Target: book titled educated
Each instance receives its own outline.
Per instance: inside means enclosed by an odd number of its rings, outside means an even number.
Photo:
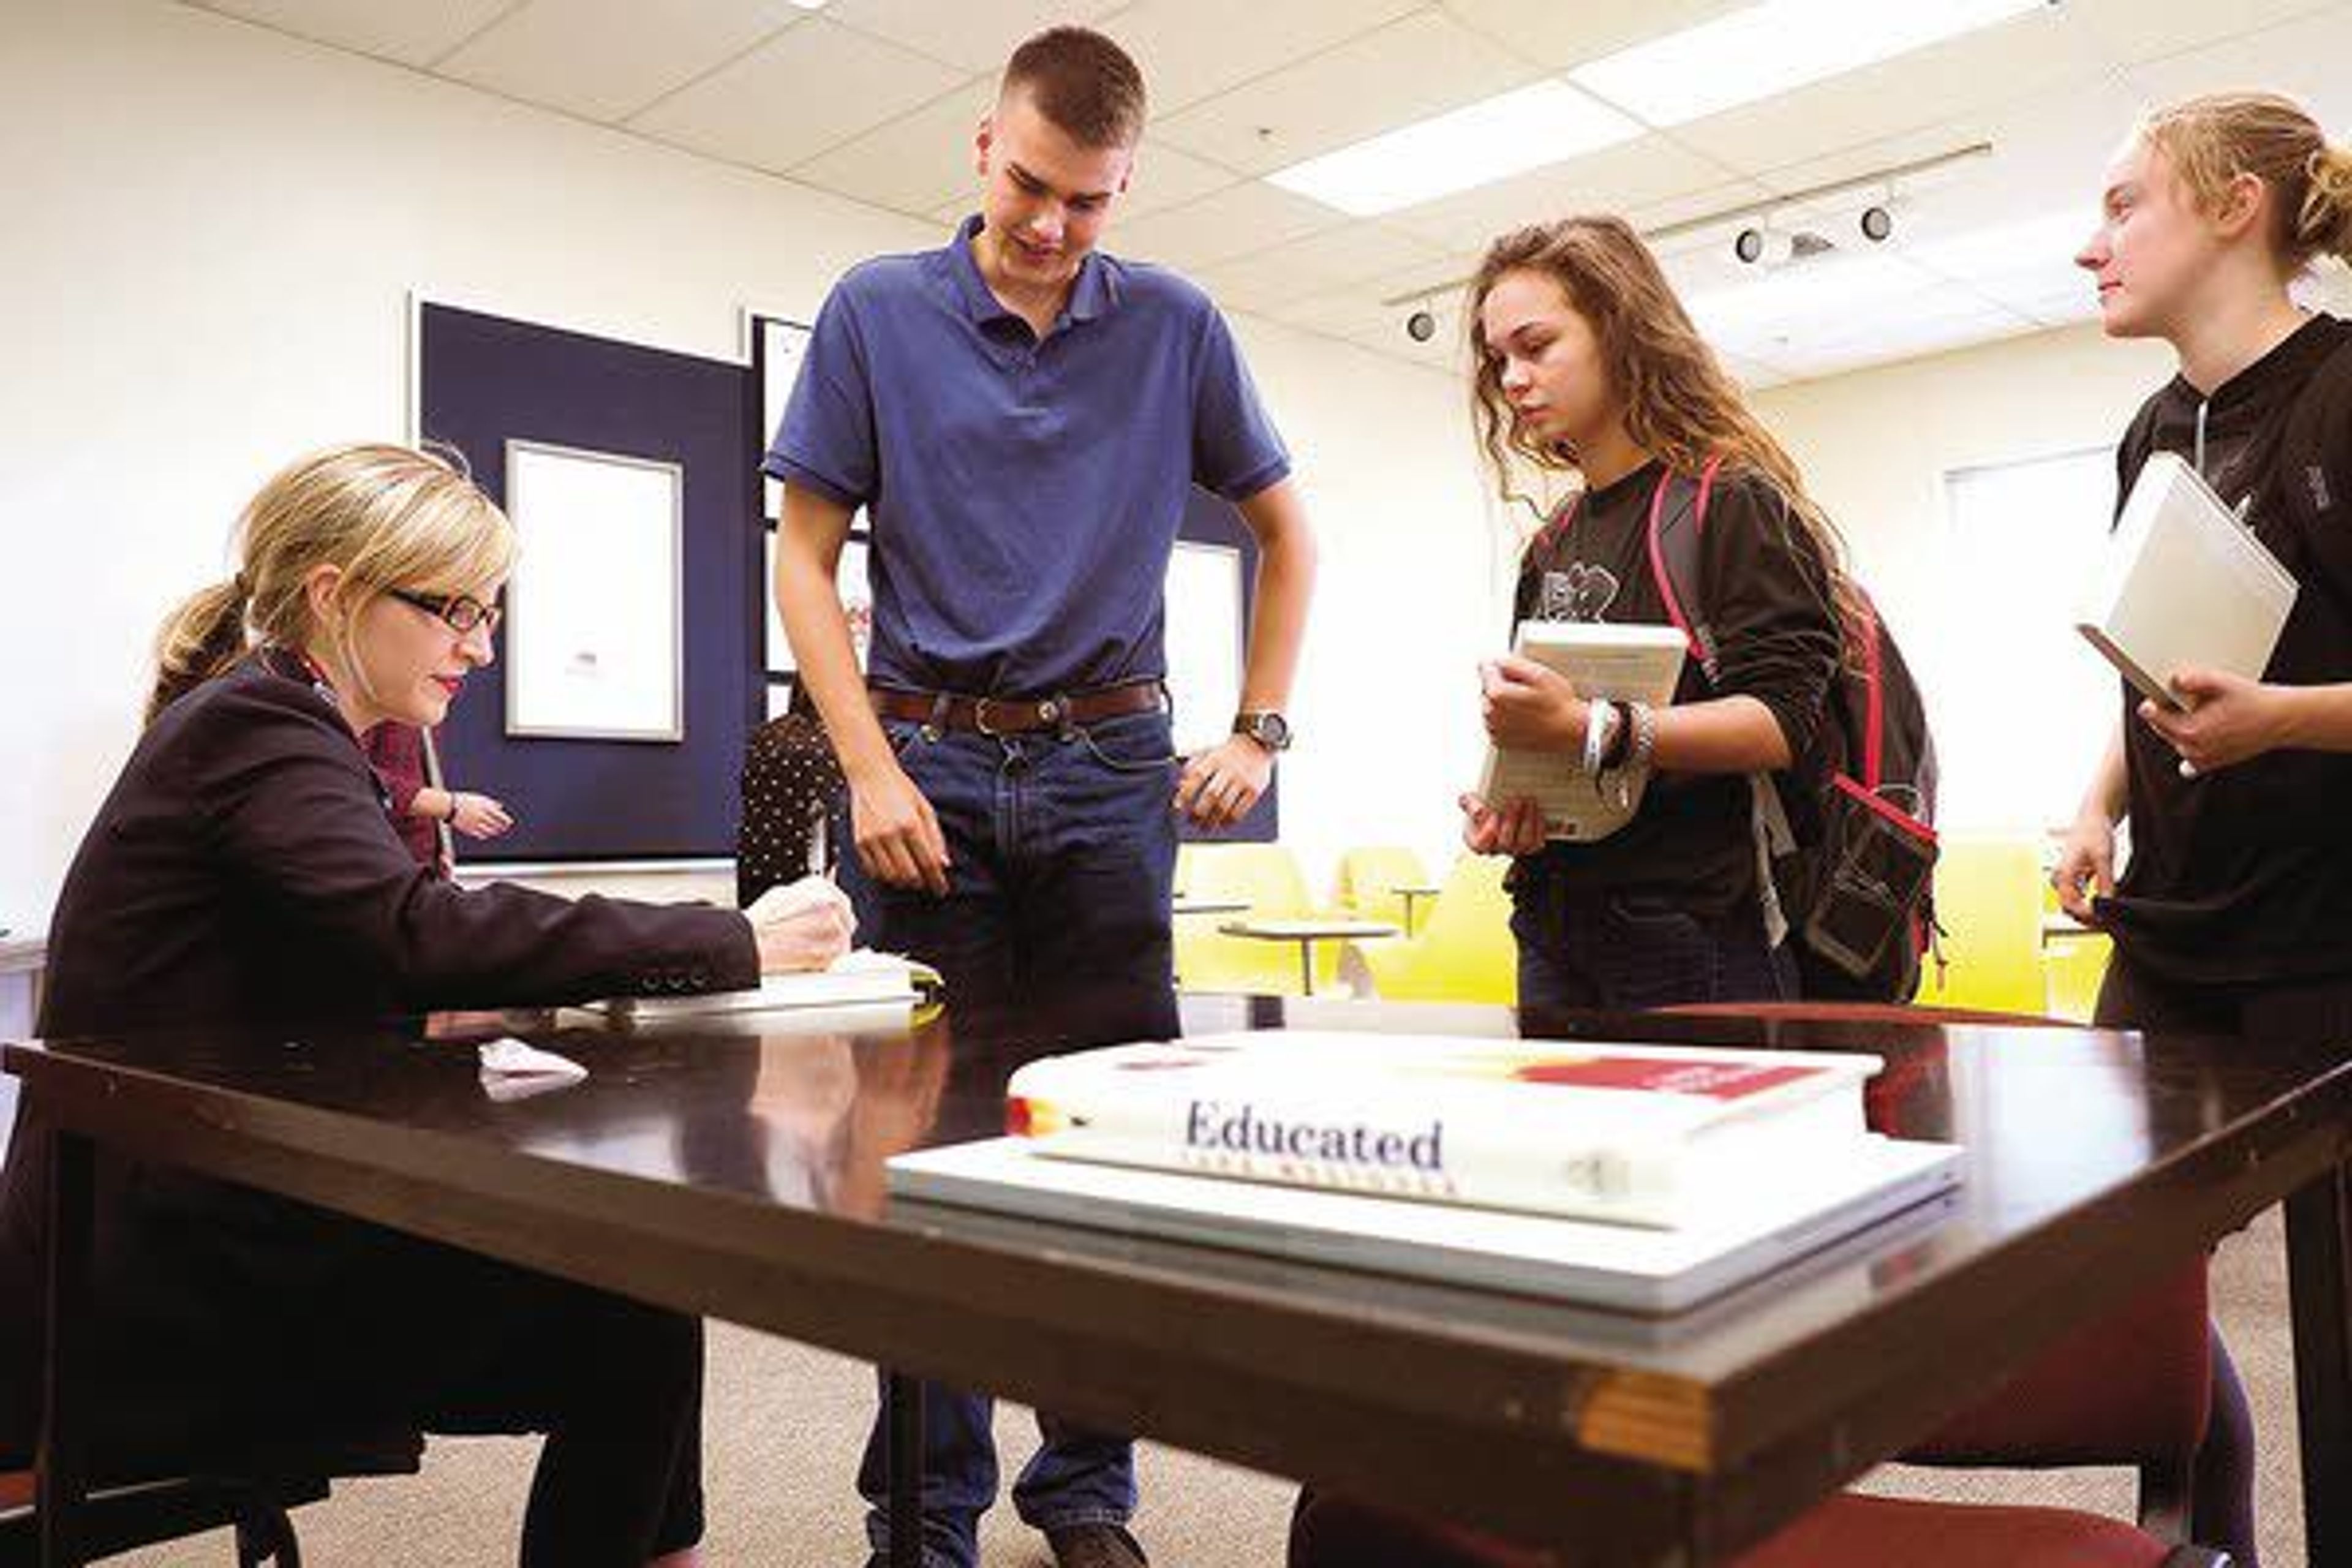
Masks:
[[[1881,1063],[1871,1056],[1271,1030],[1104,1048],[1036,1061],[1015,1071],[1008,1085],[1007,1131],[1045,1156],[1381,1196],[1674,1227],[1770,1182],[1841,1161],[1869,1142],[1861,1089]]]

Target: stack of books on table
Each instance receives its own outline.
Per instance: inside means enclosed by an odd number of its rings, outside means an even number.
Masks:
[[[929,966],[902,956],[859,949],[845,953],[825,970],[768,974],[757,988],[664,996],[616,997],[587,1005],[618,1017],[639,1022],[675,1018],[706,1018],[714,1015],[785,1011],[825,1011],[883,1007],[912,1008],[927,991],[940,988],[940,976]]]
[[[1006,1138],[901,1155],[890,1163],[892,1190],[902,1197],[1649,1310],[1680,1309],[1948,1190],[1957,1180],[1958,1151],[1949,1145],[1898,1142],[1868,1131],[1861,1095],[1879,1058],[1854,1055],[1276,1030],[1110,1047],[1030,1063],[1009,1081]]]

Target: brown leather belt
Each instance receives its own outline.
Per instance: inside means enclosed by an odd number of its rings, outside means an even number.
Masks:
[[[929,694],[880,688],[871,689],[869,694],[876,711],[881,718],[985,734],[1019,734],[1080,727],[1118,717],[1160,710],[1164,705],[1160,681],[1139,681],[1076,694],[1038,697],[975,697],[949,693]]]

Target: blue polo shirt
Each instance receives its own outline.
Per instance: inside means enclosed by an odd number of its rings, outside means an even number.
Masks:
[[[1064,311],[1044,340],[991,293],[970,250],[982,220],[971,217],[944,249],[866,261],[839,281],[822,308],[764,472],[869,512],[874,623],[868,674],[885,686],[984,694],[1051,694],[1163,676],[1164,580],[1190,485],[1242,501],[1287,476],[1290,458],[1259,401],[1223,319],[1199,288],[1160,268],[1088,255]]]

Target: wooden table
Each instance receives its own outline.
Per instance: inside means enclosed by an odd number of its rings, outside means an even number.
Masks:
[[[1223,923],[1218,929],[1222,934],[1254,940],[1299,942],[1304,994],[1315,995],[1313,950],[1318,942],[1381,939],[1400,935],[1399,928],[1391,922],[1341,918],[1306,917],[1240,921]]]
[[[625,1030],[574,1014],[514,1020],[521,1033],[592,1068],[578,1088],[499,1106],[482,1094],[471,1049],[390,1032],[306,1040],[215,1033],[10,1046],[5,1061],[58,1119],[59,1228],[51,1284],[80,1325],[91,1160],[131,1155],[242,1181],[500,1258],[1183,1446],[1240,1463],[1555,1543],[1570,1564],[1721,1563],[2274,1202],[2286,1199],[2310,1562],[2352,1562],[2352,1360],[2343,1234],[2352,1070],[2336,1051],[2095,1033],[1528,1015],[1500,1009],[1193,996],[1183,1001],[1188,1030],[1297,1026],[1730,1043],[1878,1052],[1887,1062],[1868,1096],[1875,1126],[1967,1145],[1963,1188],[1951,1199],[1681,1316],[1660,1321],[1183,1245],[886,1204],[881,1162],[898,1149],[985,1135],[998,1126],[1005,1077],[1024,1060],[1090,1035],[1082,1019],[956,1038],[952,1018],[869,1032]],[[104,1349],[70,1331],[53,1344],[56,1562],[74,1562],[69,1497],[82,1366]]]

